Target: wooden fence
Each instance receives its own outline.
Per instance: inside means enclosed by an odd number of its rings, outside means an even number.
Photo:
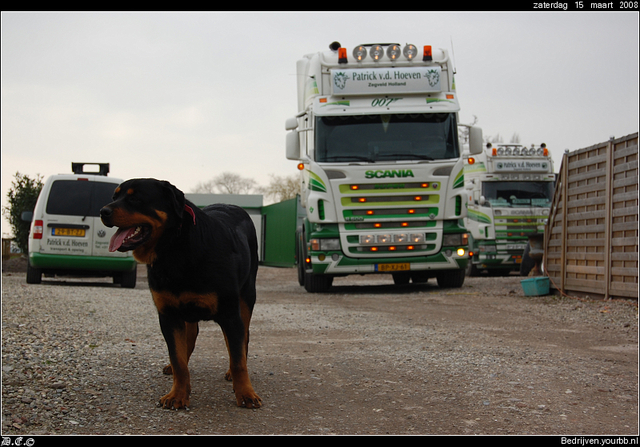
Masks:
[[[638,298],[638,133],[564,154],[545,234],[545,249],[544,262],[545,270],[551,281],[551,287],[569,295],[609,298]]]

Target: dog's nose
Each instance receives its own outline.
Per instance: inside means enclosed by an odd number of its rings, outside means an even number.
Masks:
[[[112,214],[112,210],[110,207],[106,206],[100,209],[100,216],[103,217],[110,217]]]
[[[100,209],[100,214],[102,222],[107,226],[110,227],[112,226],[110,222],[109,221],[113,213],[113,211],[110,207],[106,206]]]

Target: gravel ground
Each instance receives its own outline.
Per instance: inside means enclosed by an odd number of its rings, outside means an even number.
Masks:
[[[440,289],[432,283],[395,287],[387,276],[337,278],[329,294],[307,294],[297,283],[294,269],[259,269],[258,300],[252,324],[249,368],[254,386],[265,406],[254,411],[236,407],[230,383],[223,381],[228,362],[222,334],[214,323],[204,323],[191,363],[192,394],[190,411],[167,411],[156,406],[157,399],[170,389],[171,379],[160,372],[169,359],[142,269],[136,289],[122,289],[106,280],[45,280],[42,285],[26,285],[23,272],[3,272],[2,297],[2,431],[4,435],[32,434],[353,434],[638,435],[638,324],[637,301],[596,301],[554,297],[524,297],[517,276],[498,278],[468,278],[461,289]]]

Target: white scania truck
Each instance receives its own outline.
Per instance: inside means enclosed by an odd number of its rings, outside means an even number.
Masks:
[[[330,287],[334,277],[354,274],[391,273],[395,283],[422,282],[434,276],[441,287],[460,287],[463,283],[467,260],[467,233],[462,222],[466,214],[467,193],[464,187],[462,150],[458,137],[458,101],[452,64],[446,51],[412,45],[386,44],[370,44],[348,49],[334,42],[327,51],[307,55],[297,63],[298,114],[287,121],[287,159],[298,160],[301,173],[301,204],[307,213],[297,231],[299,280],[308,292],[322,292]],[[469,130],[470,153],[482,152],[482,131],[472,126]]]
[[[479,154],[465,154],[464,167],[465,186],[469,193],[468,213],[465,219],[465,227],[470,231],[469,242],[470,257],[467,269],[468,276],[474,276],[485,270],[492,274],[508,274],[512,271],[520,271],[520,275],[527,276],[533,268],[539,271],[543,252],[543,234],[554,192],[555,178],[553,163],[550,153],[545,144],[528,147],[512,144],[494,146],[489,143],[486,150]]]

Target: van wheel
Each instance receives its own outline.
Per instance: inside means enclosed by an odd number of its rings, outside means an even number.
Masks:
[[[121,287],[126,288],[135,288],[136,284],[137,276],[137,269],[133,269],[133,270],[126,272],[121,273],[120,277],[120,281]]]
[[[29,262],[28,262],[27,266],[26,281],[29,284],[40,284],[41,282],[42,277],[42,273],[41,269],[35,268],[31,266]]]

